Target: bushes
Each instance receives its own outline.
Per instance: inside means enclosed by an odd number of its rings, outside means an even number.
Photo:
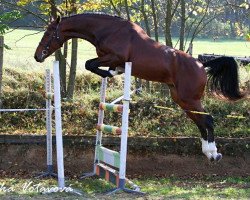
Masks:
[[[191,120],[187,118],[185,113],[169,99],[162,98],[157,92],[158,84],[154,88],[153,94],[143,93],[139,96],[134,96],[131,103],[130,116],[130,135],[139,136],[200,136],[199,131]],[[91,74],[81,74],[77,76],[76,85],[76,94],[74,100],[62,102],[62,114],[64,134],[79,135],[95,135],[95,127],[97,122],[97,118],[99,99],[100,78]],[[45,108],[43,73],[32,74],[32,76],[21,71],[17,71],[12,69],[6,69],[4,75],[3,108]],[[221,101],[212,96],[207,96],[203,101],[207,111],[214,115],[216,128],[215,127],[216,136],[231,137],[246,137],[250,135],[249,122],[250,102],[246,100],[232,103]],[[43,110],[38,112],[10,113],[2,113],[0,117],[1,128],[0,133],[18,134],[28,133],[45,134],[45,115]],[[107,92],[107,103],[122,95],[122,78],[110,79],[109,86]],[[121,121],[121,116],[117,113],[107,113],[105,119],[105,124],[120,125]],[[225,118],[230,114],[244,115],[246,119],[235,119]],[[153,105],[158,105],[170,107],[175,109],[175,112],[156,108]]]

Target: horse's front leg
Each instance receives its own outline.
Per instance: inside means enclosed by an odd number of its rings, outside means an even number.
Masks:
[[[110,69],[107,71],[111,72],[109,73],[112,74],[112,76],[119,75],[125,72],[125,69],[121,67],[116,67],[114,71],[112,68],[108,68]]]
[[[101,64],[98,59],[99,58],[93,58],[95,59],[91,59],[87,61],[86,60],[85,67],[86,69],[104,78],[109,77],[113,77],[113,76],[109,71],[100,69],[98,68],[102,65]]]

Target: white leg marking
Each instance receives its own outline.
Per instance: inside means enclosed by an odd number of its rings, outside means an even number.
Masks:
[[[212,157],[212,155],[210,151],[209,152],[210,149],[209,148],[208,141],[203,139],[204,138],[201,138],[202,146],[202,152],[206,155],[208,159],[211,159]]]
[[[217,148],[215,142],[211,142],[213,143],[208,143],[208,150],[212,155],[215,160],[216,158],[218,153],[217,152]]]
[[[125,71],[125,69],[121,67],[116,67],[116,71],[122,73],[126,72]]]
[[[119,73],[123,73],[126,71],[124,69],[120,67],[116,67],[115,70],[109,70],[110,74],[113,76],[115,76],[119,74]]]
[[[113,76],[117,75],[118,73],[118,72],[113,70],[109,70],[110,74]]]

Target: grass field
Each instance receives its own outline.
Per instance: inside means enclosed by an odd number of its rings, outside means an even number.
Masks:
[[[11,50],[6,50],[4,54],[4,62],[5,66],[12,67],[20,67],[26,69],[31,69],[36,70],[40,67],[51,65],[52,57],[41,64],[35,62],[34,58],[33,58],[35,50],[43,34],[43,32],[38,33],[38,31],[28,30],[16,30],[5,35],[5,43],[13,49]],[[194,42],[193,53],[196,58],[198,54],[207,53],[212,53],[224,55],[241,56],[250,56],[250,42],[238,40],[218,40],[215,42],[211,39],[198,39]],[[91,44],[85,41],[81,40],[79,45],[78,62],[78,69],[84,69],[84,65],[85,61],[96,56],[95,49]],[[174,39],[173,44],[176,44],[176,39]],[[29,34],[31,36],[25,36]]]
[[[52,179],[41,180],[33,179],[18,179],[12,178],[0,179],[0,199],[5,200],[44,199],[61,199],[59,200],[68,199],[66,200],[75,199],[104,199],[108,200],[119,199],[134,199],[147,200],[154,199],[158,200],[165,199],[181,199],[204,200],[227,199],[250,199],[249,178],[217,178],[209,177],[202,180],[196,179],[191,179],[189,180],[171,177],[173,178],[167,178],[159,179],[155,178],[151,179],[147,179],[135,180],[136,183],[141,186],[142,190],[146,195],[140,196],[120,192],[113,195],[104,195],[105,192],[115,187],[114,186],[100,179],[72,180],[68,180],[67,184],[73,188],[83,192],[84,196],[76,196],[68,193],[44,194],[39,193],[44,189],[49,189],[57,186],[56,180]]]

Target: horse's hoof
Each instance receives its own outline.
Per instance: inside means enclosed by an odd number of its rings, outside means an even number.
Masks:
[[[211,162],[213,162],[215,160],[212,156],[209,160]]]
[[[220,153],[218,153],[215,159],[218,163],[222,158],[222,154]]]

